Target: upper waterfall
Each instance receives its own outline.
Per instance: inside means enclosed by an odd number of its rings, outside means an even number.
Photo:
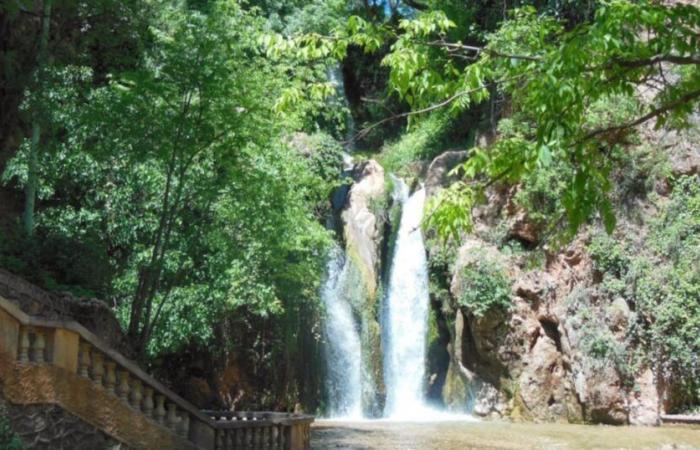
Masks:
[[[386,346],[385,351],[385,376],[387,395],[385,415],[391,418],[407,418],[425,409],[424,404],[424,389],[426,346],[429,306],[428,275],[426,253],[420,227],[423,214],[426,190],[422,187],[409,197],[409,187],[401,180],[395,179],[396,186],[395,197],[403,206],[400,224],[390,273],[388,292],[385,305]]]

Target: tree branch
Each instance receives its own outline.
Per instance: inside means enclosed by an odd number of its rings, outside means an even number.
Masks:
[[[488,89],[490,85],[483,85],[469,90],[459,91],[442,102],[417,110],[410,111],[388,117],[361,129],[352,139],[353,141],[364,137],[373,129],[388,122],[416,115],[428,113],[440,109],[449,105],[462,96],[469,95],[482,90]],[[525,72],[513,77],[509,77],[499,80],[493,81],[493,84],[500,84],[505,82],[512,81],[525,76]]]
[[[686,94],[681,97],[673,101],[661,106],[638,118],[630,122],[623,124],[605,128],[594,130],[588,133],[573,145],[577,145],[601,135],[615,132],[635,127],[663,114],[681,105],[700,97],[700,89],[686,93]]]
[[[678,65],[700,65],[700,57],[673,55],[658,55],[648,58],[633,60],[627,60],[613,59],[606,68],[609,68],[614,65],[629,68],[639,68],[657,64],[657,63],[666,62]]]

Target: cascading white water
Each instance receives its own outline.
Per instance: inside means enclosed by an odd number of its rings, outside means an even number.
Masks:
[[[384,321],[386,342],[385,353],[385,381],[387,392],[385,415],[393,419],[409,419],[417,416],[425,411],[424,396],[424,389],[426,346],[429,306],[428,275],[425,247],[420,227],[425,199],[425,191],[422,187],[409,197],[409,187],[401,180],[395,179],[396,186],[395,197],[403,206],[400,225],[396,240],[389,280],[388,293],[386,300]]]
[[[359,334],[350,305],[344,295],[347,289],[348,279],[347,273],[348,269],[343,251],[337,245],[331,253],[327,267],[327,276],[321,292],[327,315],[324,326],[326,341],[327,385],[329,404],[329,413],[332,418],[346,418],[357,419],[362,417],[361,385],[362,379],[361,345]]]
[[[345,127],[346,149],[349,151],[353,151],[356,128],[353,116],[349,111],[350,106],[347,97],[344,85],[343,73],[340,64],[327,69],[327,78],[334,87],[336,93],[335,95],[335,99],[341,102],[342,106],[346,107],[348,112],[346,116]]]

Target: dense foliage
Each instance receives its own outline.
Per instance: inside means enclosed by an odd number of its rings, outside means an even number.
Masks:
[[[0,121],[0,265],[50,290],[102,298],[114,308],[139,358],[164,368],[163,359],[194,349],[226,353],[254,379],[268,380],[265,394],[287,408],[313,389],[321,310],[317,296],[332,235],[325,227],[341,165],[343,145],[378,159],[388,172],[412,176],[442,151],[470,148],[469,158],[453,172],[460,180],[440,192],[427,213],[427,226],[453,242],[472,227],[472,209],[497,185],[515,186],[512,203],[525,211],[544,244],[553,233],[567,232],[569,239],[583,224],[598,221],[611,233],[625,204],[648,192],[649,173],[664,170],[656,152],[638,147],[634,129],[645,124],[683,128],[700,100],[700,11],[694,6],[623,0],[476,2],[424,0],[359,1],[321,0],[164,0],[20,1],[0,3],[2,54]],[[691,177],[673,183],[673,195],[652,226],[644,253],[600,235],[589,247],[604,277],[600,289],[610,298],[623,297],[636,307],[636,322],[628,337],[643,358],[658,358],[668,376],[676,376],[697,393],[698,356],[698,179]],[[509,281],[500,266],[483,260],[466,268],[460,277],[467,284],[458,302],[477,316],[510,306]],[[590,339],[590,351],[628,364],[633,358],[605,339]],[[386,204],[371,205],[382,214]]]
[[[697,175],[679,179],[668,202],[662,205],[661,213],[651,221],[650,232],[640,243],[631,236],[616,240],[602,234],[595,236],[589,246],[597,268],[603,275],[601,286],[604,295],[611,300],[618,297],[626,299],[634,311],[634,320],[628,330],[628,349],[617,350],[626,352],[626,356],[616,358],[634,366],[653,366],[668,381],[678,383],[685,389],[683,401],[690,404],[700,398],[698,380],[700,367],[698,359],[700,352],[700,305],[697,301],[700,287],[700,271],[697,263],[700,259],[700,180]],[[601,347],[598,342],[598,356],[607,357],[614,346]]]
[[[152,42],[137,68],[112,74],[106,85],[92,88],[93,74],[89,67],[47,67],[52,83],[26,97],[27,108],[46,110],[45,122],[68,137],[50,140],[41,158],[39,196],[44,204],[37,223],[42,237],[87,245],[110,271],[95,293],[113,300],[127,328],[133,344],[154,353],[178,348],[193,339],[203,343],[211,341],[215,319],[225,312],[243,308],[261,316],[283,312],[287,302],[313,298],[321,270],[320,258],[329,239],[319,222],[339,158],[324,161],[304,156],[283,142],[290,131],[273,113],[271,101],[284,76],[282,70],[266,62],[255,46],[264,21],[244,11],[234,2],[213,2],[207,14],[174,6],[163,9],[150,28]],[[27,146],[23,146],[6,171],[6,179],[28,183]],[[63,203],[60,198],[80,199]]]
[[[634,127],[654,119],[657,125],[684,126],[700,98],[700,54],[696,30],[700,22],[700,9],[682,4],[669,6],[656,3],[616,0],[600,3],[575,17],[568,17],[565,11],[545,7],[539,11],[530,6],[517,9],[492,32],[453,20],[454,9],[441,10],[439,5],[427,5],[411,18],[379,24],[367,21],[358,16],[351,17],[346,28],[337,28],[331,38],[309,35],[289,40],[276,40],[271,47],[278,49],[295,49],[303,55],[316,58],[332,56],[343,58],[351,45],[359,46],[370,52],[378,51],[387,42],[393,42],[382,63],[390,69],[389,84],[391,91],[409,104],[413,111],[393,117],[413,117],[442,109],[457,113],[504,93],[511,109],[520,115],[519,121],[532,125],[523,133],[500,139],[487,148],[475,148],[462,169],[466,179],[444,191],[434,205],[437,209],[430,217],[429,224],[446,236],[471,227],[471,208],[482,199],[483,189],[495,182],[518,182],[537,168],[561,161],[571,162],[573,170],[566,183],[561,200],[570,233],[598,213],[610,232],[615,226],[615,216],[609,194],[612,187],[608,177],[615,163],[608,153],[624,141]],[[630,103],[630,115],[623,117],[606,117],[605,123],[597,124],[590,120],[599,104],[614,101]],[[642,85],[651,91],[646,96],[637,95]]]
[[[479,259],[463,268],[460,274],[462,292],[457,300],[459,304],[477,317],[481,317],[493,310],[508,310],[511,305],[511,281],[505,273],[503,268],[495,261],[481,255]]]

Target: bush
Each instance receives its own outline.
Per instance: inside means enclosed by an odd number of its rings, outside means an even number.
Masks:
[[[629,266],[630,262],[629,258],[626,253],[626,249],[622,243],[609,235],[601,232],[593,236],[589,245],[588,250],[595,263],[596,269],[603,273],[609,273],[619,278],[625,274]]]
[[[512,303],[510,296],[511,282],[500,265],[487,259],[480,259],[465,267],[461,273],[462,293],[458,299],[459,305],[467,308],[478,318],[493,310],[508,310]]]
[[[0,450],[24,450],[24,446],[22,442],[12,429],[7,415],[7,411],[4,405],[0,403]]]
[[[411,126],[410,130],[403,134],[399,139],[384,146],[378,160],[387,173],[391,172],[404,176],[408,165],[417,161],[429,161],[445,151],[463,145],[469,147],[469,142],[458,142],[464,138],[451,136],[451,132],[455,125],[455,121],[448,114],[435,114]]]
[[[686,404],[700,403],[700,358],[700,265],[700,176],[678,178],[668,202],[662,206],[657,217],[649,222],[649,232],[640,248],[631,248],[623,241],[614,239],[602,232],[593,237],[588,249],[595,262],[596,269],[603,273],[601,291],[608,300],[621,295],[632,305],[635,312],[627,336],[637,366],[644,365],[660,369],[659,376],[672,381],[674,386],[684,392],[685,397],[678,400]],[[590,339],[589,351],[603,357],[618,354],[617,349],[606,339]]]

